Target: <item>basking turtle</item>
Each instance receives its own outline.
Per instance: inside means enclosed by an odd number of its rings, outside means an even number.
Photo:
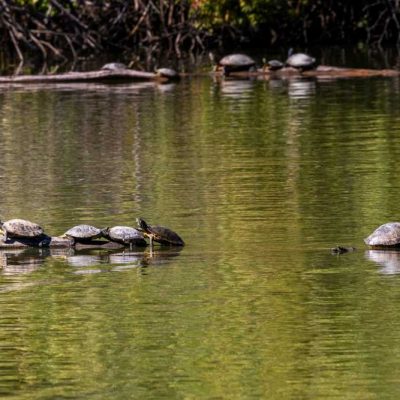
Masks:
[[[123,69],[127,69],[128,68],[125,64],[117,62],[111,62],[113,63],[108,63],[102,66],[101,70],[106,70],[115,71]]]
[[[102,235],[109,240],[120,243],[138,246],[146,246],[147,244],[143,234],[138,230],[132,227],[124,226],[116,226],[111,228],[106,228],[102,230]]]
[[[289,52],[288,57],[285,64],[290,67],[295,68],[301,71],[309,70],[315,68],[316,66],[316,60],[315,58],[303,53],[294,53],[293,55],[293,49],[290,49]]]
[[[139,226],[139,229],[144,235],[150,239],[150,246],[154,245],[153,244],[153,240],[163,245],[182,246],[185,244],[181,237],[176,233],[168,228],[160,226],[151,226],[146,223],[143,219],[137,217],[137,222]]]
[[[284,67],[284,63],[281,62],[281,61],[273,59],[274,60],[268,60],[266,64],[269,70],[272,71],[276,71],[282,69]]]
[[[370,235],[363,241],[368,245],[374,247],[383,247],[396,246],[400,246],[400,222],[390,222],[380,226]]]
[[[179,80],[180,78],[178,72],[170,68],[157,68],[156,71],[157,76],[167,78],[170,80]]]
[[[37,224],[30,221],[25,220],[21,219],[12,219],[5,222],[4,223],[0,221],[0,226],[4,233],[4,241],[6,241],[7,237],[30,238],[36,238],[44,235],[43,229]]]
[[[91,241],[93,239],[98,238],[102,236],[102,230],[90,225],[82,224],[80,225],[74,226],[64,233],[63,237],[68,237],[72,239],[76,242],[83,242],[83,243]]]
[[[223,70],[224,75],[228,76],[231,72],[235,72],[248,71],[255,69],[256,62],[250,57],[244,54],[235,53],[237,54],[231,54],[224,57],[219,61],[216,67],[216,71]],[[213,61],[213,56],[211,53],[210,57]]]

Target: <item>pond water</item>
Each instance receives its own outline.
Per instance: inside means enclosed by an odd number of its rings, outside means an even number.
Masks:
[[[165,85],[140,83],[0,87],[0,216],[4,219],[19,217],[39,222],[49,235],[58,235],[79,222],[98,226],[135,225],[136,216],[175,229],[188,244],[182,249],[154,249],[69,251],[39,249],[0,252],[0,397],[12,399],[358,399],[392,399],[400,396],[400,253],[368,250],[362,240],[381,223],[400,219],[398,199],[400,188],[400,83],[398,79],[357,79],[227,80],[218,82],[207,76]],[[355,246],[358,251],[338,256],[329,251],[338,244]]]

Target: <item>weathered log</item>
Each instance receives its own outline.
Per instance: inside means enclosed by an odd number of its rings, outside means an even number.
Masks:
[[[8,237],[6,241],[4,240],[4,236],[0,236],[0,249],[13,248],[20,248],[35,247],[66,248],[73,246],[73,242],[70,238],[56,237],[50,237],[46,235],[42,235],[42,236],[34,238],[20,238]]]
[[[322,65],[313,70],[305,71],[300,74],[305,76],[330,77],[342,77],[346,78],[369,77],[391,77],[400,76],[400,71],[392,69],[375,69],[353,68],[345,68],[329,66],[324,66]]]
[[[31,247],[40,248],[74,248],[78,250],[83,249],[94,249],[98,248],[107,249],[117,249],[125,247],[123,244],[109,241],[99,240],[94,240],[83,243],[75,243],[72,239],[64,237],[51,237],[44,235],[37,238],[9,238],[4,242],[4,236],[0,236],[0,249],[22,249]]]
[[[93,82],[127,80],[133,81],[154,80],[166,81],[169,79],[165,77],[159,77],[156,73],[140,71],[129,69],[122,69],[120,70],[105,70],[82,72],[70,72],[61,74],[47,75],[24,75],[4,77],[4,76],[0,77],[0,83],[47,83],[70,82]]]
[[[75,243],[74,247],[76,250],[93,249],[99,248],[104,249],[120,249],[126,247],[128,247],[123,244],[119,243],[110,241],[98,240],[94,240],[83,243]]]
[[[259,69],[257,71],[241,72],[232,72],[228,75],[231,77],[257,77],[264,78],[275,77],[280,78],[302,77],[333,78],[331,79],[340,78],[354,78],[385,77],[396,77],[400,76],[400,71],[393,69],[374,69],[352,68],[348,68],[322,65],[313,70],[303,71],[303,72],[291,67],[285,67],[279,70],[271,71],[265,68]]]

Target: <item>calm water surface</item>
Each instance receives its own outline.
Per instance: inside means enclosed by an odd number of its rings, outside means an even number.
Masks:
[[[77,223],[90,223],[99,226],[134,225],[136,216],[175,229],[188,243],[182,250],[168,249],[121,251],[67,251],[55,250],[5,251],[0,254],[0,397],[14,399],[392,399],[400,396],[400,253],[368,251],[361,240],[384,221],[399,220],[400,164],[400,85],[397,79],[229,81],[215,82],[208,76],[171,85],[147,84],[30,86],[0,87],[0,214],[2,218],[23,217],[40,223],[50,235],[58,235]],[[357,252],[340,256],[331,255],[330,248],[338,244],[356,246]]]

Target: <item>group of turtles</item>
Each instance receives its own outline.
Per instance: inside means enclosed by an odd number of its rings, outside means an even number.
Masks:
[[[311,70],[317,67],[316,58],[304,53],[293,53],[293,49],[290,49],[288,56],[285,62],[282,62],[278,60],[274,60],[264,61],[265,67],[272,71],[276,71],[286,67],[290,67],[300,71]],[[256,61],[247,55],[237,53],[239,54],[231,54],[224,57],[216,64],[216,71],[222,71],[224,75],[228,76],[231,72],[254,71],[256,68]],[[213,55],[210,53],[211,60],[213,61]]]
[[[154,241],[163,245],[172,246],[184,246],[184,241],[177,233],[166,227],[160,226],[149,225],[142,218],[137,218],[138,227],[120,226],[109,227],[102,229],[90,225],[84,224],[75,226],[66,231],[62,236],[72,239],[74,243],[87,243],[97,238],[103,237],[110,241],[117,242],[125,245],[146,246],[147,244],[145,238],[148,238],[152,247]],[[31,239],[35,238],[48,237],[41,226],[33,222],[22,219],[13,219],[3,222],[0,221],[0,227],[3,234],[3,242],[7,242],[8,238],[22,238]],[[400,247],[400,222],[389,222],[380,226],[370,235],[363,241],[372,248],[385,248]],[[348,248],[337,246],[335,252],[340,253],[348,251]]]
[[[62,236],[72,239],[74,243],[87,243],[97,238],[104,238],[111,241],[131,246],[147,246],[145,238],[149,239],[151,248],[153,246],[153,242],[157,242],[163,245],[174,246],[184,246],[184,242],[178,234],[170,229],[162,226],[154,226],[147,224],[142,218],[137,218],[138,227],[120,226],[109,227],[102,229],[90,225],[84,224],[75,226],[66,231]],[[13,219],[3,222],[0,221],[0,227],[3,233],[3,241],[7,242],[8,238],[13,238],[38,239],[44,237],[48,237],[41,226],[33,222],[22,219]]]
[[[254,59],[245,54],[237,53],[226,55],[217,62],[215,62],[214,56],[211,52],[209,55],[211,60],[215,65],[215,71],[221,71],[226,76],[233,72],[241,72],[246,71],[250,72],[256,70],[256,63]],[[286,67],[290,67],[300,71],[310,70],[317,66],[316,59],[304,53],[294,53],[292,48],[290,49],[286,61],[282,62],[276,59],[268,61],[264,60],[265,69],[266,68],[271,71],[276,71]],[[177,80],[180,76],[174,69],[168,68],[157,68],[155,71],[156,76],[162,78],[166,78],[170,80]],[[114,71],[118,71],[128,69],[128,66],[122,63],[116,62],[104,64],[101,70]]]

